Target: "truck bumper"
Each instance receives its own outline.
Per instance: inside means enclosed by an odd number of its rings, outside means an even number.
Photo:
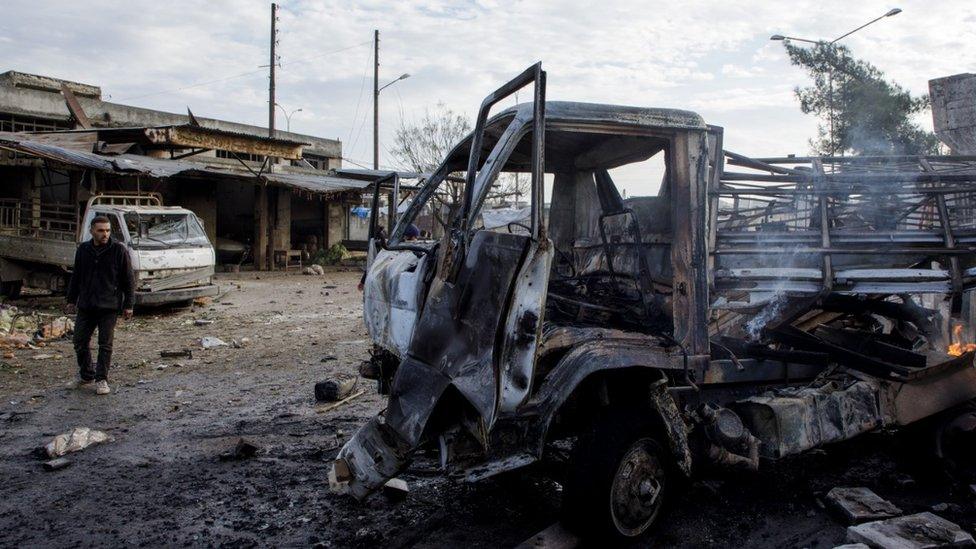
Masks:
[[[153,305],[177,302],[190,300],[202,297],[216,296],[219,291],[219,287],[213,283],[208,285],[174,289],[162,290],[151,292],[137,291],[135,294],[135,305]]]

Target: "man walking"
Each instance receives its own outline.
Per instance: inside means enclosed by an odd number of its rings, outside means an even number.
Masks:
[[[67,313],[76,313],[73,342],[79,368],[79,378],[75,387],[88,387],[94,382],[97,394],[105,395],[110,393],[107,376],[112,354],[114,332],[119,312],[127,319],[132,318],[134,298],[134,283],[129,252],[123,244],[111,238],[111,224],[108,218],[97,215],[90,223],[91,240],[83,243],[76,250],[73,273],[67,292]],[[97,327],[98,333],[98,347],[97,364],[93,370],[89,346],[92,335]]]

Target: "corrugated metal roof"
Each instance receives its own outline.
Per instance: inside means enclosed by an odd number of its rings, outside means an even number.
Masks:
[[[257,180],[318,194],[329,194],[366,188],[370,182],[359,179],[326,175],[283,173],[261,173],[259,178],[249,172],[235,170],[225,167],[181,160],[164,159],[130,154],[107,156],[31,141],[28,136],[16,133],[0,132],[0,148],[46,159],[64,164],[118,174],[139,174],[161,179],[173,177],[218,178],[241,180]]]

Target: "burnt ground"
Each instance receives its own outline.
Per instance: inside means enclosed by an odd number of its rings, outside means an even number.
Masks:
[[[320,413],[313,397],[313,383],[337,372],[355,372],[369,345],[361,322],[357,272],[331,272],[322,277],[245,273],[220,277],[226,293],[204,307],[144,311],[118,329],[110,397],[64,388],[75,374],[69,341],[61,340],[39,350],[19,350],[0,369],[0,546],[131,545],[135,546],[240,545],[282,546],[503,547],[517,544],[556,521],[561,487],[537,469],[469,485],[415,472],[404,476],[412,488],[408,498],[398,503],[377,495],[362,503],[329,494],[326,479],[329,461],[355,429],[385,404],[370,384],[365,395],[336,410]],[[845,527],[820,505],[818,498],[833,486],[867,486],[911,513],[945,502],[959,504],[940,514],[973,532],[976,516],[971,501],[905,458],[906,442],[890,435],[874,435],[771,465],[758,474],[724,474],[685,485],[655,538],[660,546],[830,547],[843,542]],[[46,473],[32,450],[77,425],[104,430],[115,440],[70,455],[71,467]],[[238,460],[221,459],[242,437],[260,448],[255,457]],[[227,342],[249,338],[247,346],[200,350],[197,339],[213,335]],[[193,359],[160,359],[159,350],[193,348]],[[19,307],[52,308],[57,298],[20,299]],[[34,355],[59,353],[63,358],[33,359]],[[194,319],[211,319],[213,324],[197,327]]]

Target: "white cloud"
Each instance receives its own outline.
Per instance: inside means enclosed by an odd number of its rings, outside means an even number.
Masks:
[[[554,2],[483,0],[460,2],[417,0],[400,2],[284,0],[279,18],[281,67],[277,100],[289,109],[303,108],[292,118],[292,130],[343,139],[347,157],[366,161],[371,157],[371,95],[370,43],[374,27],[381,30],[381,83],[407,71],[412,76],[381,93],[381,143],[389,143],[400,112],[411,118],[439,101],[460,112],[473,114],[484,95],[533,62],[541,59],[549,75],[549,98],[697,109],[711,122],[726,125],[726,141],[751,154],[805,153],[816,121],[800,113],[790,90],[808,83],[805,75],[786,60],[780,43],[767,39],[777,33],[814,39],[835,37],[885,12],[890,5],[809,0],[787,3],[745,1],[679,3],[658,1]],[[133,98],[131,104],[180,112],[189,104],[197,114],[261,124],[267,121],[267,76],[257,67],[268,63],[269,3],[264,0],[156,2],[141,0],[120,3],[104,0],[79,3],[14,0],[6,2],[0,26],[0,71],[9,68],[97,84],[115,99]],[[975,70],[976,17],[969,0],[952,0],[935,3],[911,0],[899,4],[905,13],[882,20],[843,41],[858,56],[872,62],[914,93],[926,93],[928,78]]]

